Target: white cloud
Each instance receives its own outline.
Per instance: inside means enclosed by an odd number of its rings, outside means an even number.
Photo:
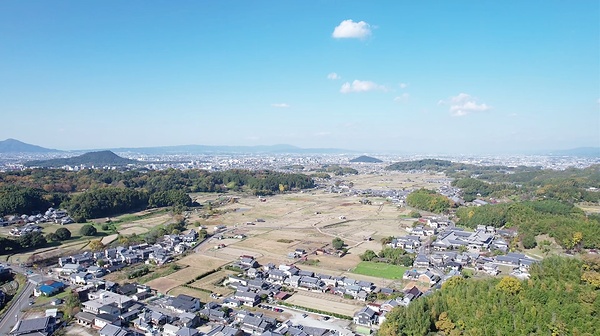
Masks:
[[[464,93],[461,93],[456,96],[450,98],[449,101],[440,100],[437,104],[444,105],[450,105],[449,110],[452,116],[461,117],[472,113],[479,112],[489,111],[492,107],[484,103],[478,103],[477,99],[468,94]]]
[[[275,103],[271,104],[272,107],[279,108],[289,108],[290,106],[289,104],[283,103]]]
[[[327,76],[328,79],[333,80],[341,79],[341,75],[340,77],[337,73],[333,72],[331,74],[330,72]]]
[[[363,21],[355,22],[350,19],[341,22],[334,30],[332,36],[334,38],[356,38],[363,39],[371,35],[371,26],[367,23]]]
[[[342,93],[361,92],[365,92],[379,90],[384,91],[387,89],[383,86],[375,83],[371,81],[354,80],[352,83],[348,82],[344,83],[339,91]]]
[[[404,89],[408,87],[408,84],[406,83],[400,83],[400,85],[399,85],[401,89]]]
[[[404,93],[399,96],[396,96],[394,99],[395,102],[403,103],[408,101],[410,97],[411,96],[407,93]]]

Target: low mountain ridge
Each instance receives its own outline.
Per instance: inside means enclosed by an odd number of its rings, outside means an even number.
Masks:
[[[26,143],[12,138],[5,139],[7,140],[0,141],[0,153],[42,153],[61,152],[58,150],[46,148],[39,146]]]
[[[80,165],[100,167],[105,166],[122,166],[139,163],[139,161],[121,157],[111,151],[105,151],[89,152],[75,157],[44,160],[29,161],[24,164],[25,166],[46,167],[78,166]]]
[[[379,163],[383,162],[382,160],[372,157],[363,155],[361,156],[360,156],[350,160],[349,162],[356,163]]]

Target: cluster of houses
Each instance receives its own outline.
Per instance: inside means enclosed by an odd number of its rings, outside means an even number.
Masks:
[[[241,256],[236,265],[254,275],[252,279],[231,279],[230,284],[237,289],[234,296],[224,299],[223,303],[210,302],[203,304],[199,299],[192,296],[181,294],[175,297],[159,295],[148,286],[136,284],[127,284],[121,285],[102,279],[104,274],[137,262],[149,262],[163,251],[168,255],[173,254],[179,244],[193,244],[198,235],[192,230],[186,234],[165,236],[159,244],[154,245],[142,244],[125,247],[110,248],[100,252],[85,252],[59,259],[59,266],[54,270],[64,279],[68,280],[81,301],[82,309],[73,319],[80,325],[97,330],[100,336],[168,335],[173,336],[205,335],[210,336],[228,336],[257,335],[279,336],[290,334],[301,336],[334,335],[334,332],[328,329],[310,328],[288,322],[283,324],[261,313],[247,311],[243,307],[259,305],[264,295],[276,299],[285,299],[288,294],[279,290],[283,287],[261,279],[263,269],[252,256]],[[12,335],[51,335],[60,325],[60,318],[50,317],[24,320],[13,328]],[[49,280],[39,283],[34,290],[34,296],[53,296],[66,288],[67,282]],[[210,331],[202,333],[196,328],[203,324],[208,324]]]
[[[9,216],[5,218],[0,217],[0,226],[4,226],[22,224],[33,224],[50,223],[54,223],[64,225],[74,223],[74,220],[70,217],[66,211],[50,208],[43,214],[40,213],[31,215],[24,214],[19,216],[15,215]]]
[[[462,197],[462,192],[460,188],[454,187],[449,184],[449,183],[441,186],[437,189],[437,192],[444,196],[448,198],[454,203],[458,205],[464,205],[465,203],[464,199]]]
[[[113,248],[108,248],[103,251],[93,252],[86,251],[79,254],[59,258],[56,271],[63,276],[69,276],[72,283],[81,283],[83,278],[86,280],[101,277],[107,273],[119,270],[128,265],[139,263],[153,263],[159,265],[169,262],[175,254],[180,254],[184,252],[195,245],[199,235],[193,228],[188,233],[176,235],[165,235],[163,239],[155,244],[151,245],[144,243],[125,247],[121,246]]]
[[[283,264],[278,266],[270,263],[261,267],[255,262],[249,267],[245,267],[245,273],[249,279],[245,279],[234,277],[230,277],[228,282],[230,286],[234,286],[237,290],[235,298],[243,301],[243,304],[251,306],[257,304],[256,297],[265,294],[277,294],[282,287],[295,290],[302,290],[323,293],[333,294],[362,301],[366,301],[369,295],[375,291],[376,287],[372,282],[356,280],[348,277],[340,276],[332,276],[325,274],[318,274],[311,271],[303,270],[294,265],[287,265]],[[240,260],[245,259],[249,259],[248,256],[243,256]]]
[[[513,237],[517,233],[512,230],[498,230],[492,226],[478,225],[475,231],[468,231],[462,228],[455,227],[453,222],[445,219],[429,218],[419,218],[419,224],[411,228],[406,228],[410,235],[396,237],[387,245],[393,248],[401,248],[411,252],[417,252],[422,245],[422,240],[436,235],[436,239],[430,244],[434,251],[444,251],[460,249],[461,247],[473,252],[484,252],[494,250],[498,250],[502,252],[507,252],[509,245],[506,240]]]
[[[289,322],[282,323],[262,313],[245,310],[240,300],[226,299],[222,304],[214,302],[202,303],[198,298],[183,294],[176,296],[160,296],[148,286],[136,284],[119,285],[108,281],[91,281],[73,290],[81,301],[82,309],[74,317],[74,321],[84,327],[93,329],[101,336],[135,336],[139,335],[154,336],[162,335],[175,336],[241,336],[252,335],[281,336],[290,334],[300,336],[334,336],[336,332],[328,329],[307,327]],[[58,326],[57,319],[47,317],[24,320],[16,325],[10,335],[50,335]],[[41,286],[53,286],[52,282]],[[204,332],[198,330],[203,325]]]
[[[12,229],[8,232],[13,236],[20,236],[25,235],[31,233],[40,232],[44,229],[40,226],[34,223],[28,223],[24,225],[23,226],[11,228]]]
[[[406,307],[414,300],[420,297],[424,294],[418,287],[414,286],[413,287],[395,295],[395,293],[390,293],[388,294],[395,297],[386,300],[380,304],[371,302],[366,304],[367,305],[353,315],[353,321],[356,325],[370,328],[376,325],[379,325],[385,321],[385,316],[394,308],[400,306]]]

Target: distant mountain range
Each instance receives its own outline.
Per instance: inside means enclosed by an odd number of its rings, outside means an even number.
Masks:
[[[0,142],[0,153],[43,153],[60,152],[59,150],[51,149],[25,143],[15,139],[10,138]]]
[[[276,145],[239,146],[220,146],[198,145],[188,145],[170,146],[152,147],[130,148],[115,148],[111,150],[119,152],[131,152],[145,154],[251,154],[255,153],[276,154],[333,154],[352,153],[355,151],[333,148],[302,148],[290,145],[282,144]]]
[[[567,156],[590,157],[600,157],[600,147],[580,147],[578,148],[563,150],[549,151],[548,155],[559,156]]]
[[[25,162],[24,165],[31,167],[51,167],[74,166],[84,165],[89,167],[92,166],[96,167],[111,166],[122,166],[139,163],[139,161],[124,158],[117,155],[111,151],[99,151],[97,152],[91,152],[78,156],[67,158],[61,158],[45,160],[40,160]]]
[[[372,157],[363,155],[356,158],[350,160],[349,162],[358,163],[379,163],[383,162],[382,160]]]
[[[175,146],[115,148],[102,149],[117,152],[127,152],[152,155],[169,154],[349,154],[356,153],[357,151],[335,148],[301,148],[296,146],[283,144],[276,145],[236,146],[183,145]],[[64,151],[46,148],[40,146],[28,144],[15,139],[7,139],[0,142],[0,154],[5,153],[53,153],[82,152],[84,150]],[[582,147],[567,150],[541,151],[535,151],[524,152],[521,154],[538,155],[567,156],[590,157],[600,157],[600,147]],[[362,161],[352,161],[355,162],[364,162]]]

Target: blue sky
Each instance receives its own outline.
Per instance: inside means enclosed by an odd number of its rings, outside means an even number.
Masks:
[[[11,138],[57,149],[80,149],[195,144],[218,145],[292,144],[302,147],[332,147],[371,151],[397,151],[431,153],[506,153],[600,145],[600,3],[596,1],[114,1],[12,1],[0,1],[0,108],[2,119],[0,139]]]

